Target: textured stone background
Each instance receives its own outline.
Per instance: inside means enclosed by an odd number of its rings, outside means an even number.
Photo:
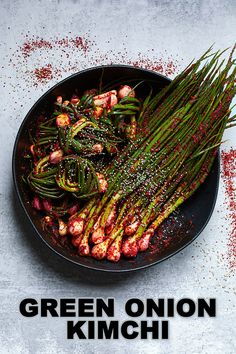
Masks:
[[[153,58],[166,50],[172,56],[182,59],[180,68],[184,67],[193,57],[197,57],[213,43],[217,49],[232,46],[235,41],[236,25],[236,2],[232,0],[184,0],[148,0],[124,1],[120,0],[74,1],[64,0],[52,1],[0,0],[1,22],[0,26],[1,76],[5,83],[1,95],[0,164],[1,168],[0,193],[0,231],[1,235],[0,260],[0,353],[7,353],[125,353],[185,353],[230,354],[236,352],[235,313],[235,280],[234,273],[230,272],[224,256],[227,250],[228,229],[227,212],[224,205],[224,187],[221,180],[219,195],[214,213],[206,229],[192,245],[171,259],[159,265],[143,271],[114,277],[96,274],[73,267],[54,256],[37,238],[27,222],[16,199],[12,184],[11,171],[11,157],[14,140],[21,121],[36,99],[57,80],[53,80],[43,87],[31,87],[9,62],[9,58],[23,41],[27,30],[33,35],[46,36],[65,36],[70,32],[74,35],[79,35],[89,31],[91,38],[96,38],[97,45],[105,52],[110,50],[117,51],[121,50],[121,42],[125,44],[130,57],[135,57],[138,51],[145,53],[154,47]],[[62,319],[23,318],[18,311],[19,302],[26,297],[115,297],[117,307],[117,318],[122,320],[122,307],[128,297],[172,297],[176,299],[187,296],[191,298],[206,297],[217,297],[217,319],[181,318],[177,317],[170,321],[170,339],[166,341],[137,340],[133,341],[66,341],[66,321]],[[224,148],[236,147],[236,129],[232,130],[225,135],[228,140]],[[83,63],[83,67],[91,65],[89,61]]]

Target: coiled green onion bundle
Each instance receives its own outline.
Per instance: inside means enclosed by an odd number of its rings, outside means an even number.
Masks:
[[[99,181],[96,173],[92,164],[89,160],[76,156],[67,156],[59,163],[58,171],[56,177],[56,182],[59,187],[64,190],[73,194],[75,197],[80,199],[89,197],[99,193]]]

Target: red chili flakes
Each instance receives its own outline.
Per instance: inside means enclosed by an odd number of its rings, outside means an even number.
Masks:
[[[87,52],[89,48],[89,44],[87,40],[82,38],[82,37],[79,36],[78,38],[78,36],[76,37],[75,38],[70,40],[71,42],[72,43],[73,43],[76,48],[81,48],[84,52],[85,53]]]
[[[165,59],[161,58],[152,60],[150,58],[143,56],[140,53],[138,57],[136,60],[128,60],[128,64],[132,65],[135,67],[139,67],[158,72],[159,73],[168,76],[172,75],[176,72],[178,68],[178,64],[177,61],[171,58]]]
[[[53,73],[52,66],[51,64],[47,64],[46,66],[40,68],[36,68],[34,71],[34,74],[37,80],[37,82],[44,83],[50,81],[53,77]]]
[[[23,43],[22,47],[20,48],[22,53],[25,58],[30,56],[32,53],[38,49],[45,48],[50,49],[54,48],[53,47],[52,43],[43,39],[38,39],[40,40],[29,40]]]
[[[59,39],[58,39],[53,42],[60,47],[68,47],[69,45],[69,41],[68,37],[63,38]]]
[[[82,49],[83,52],[87,52],[89,48],[89,40],[86,39],[80,36],[76,36],[75,38],[69,38],[67,37],[59,39],[53,39],[49,41],[44,39],[28,40],[24,42],[20,49],[22,53],[25,58],[30,56],[33,52],[39,49],[52,49],[56,47],[67,47],[71,46],[73,47]]]
[[[230,223],[230,233],[228,243],[227,260],[228,258],[229,267],[232,269],[236,267],[236,182],[235,184],[236,178],[236,150],[232,149],[228,151],[222,151],[221,156],[223,169],[222,174],[223,180],[225,184],[225,193],[228,207],[227,208],[229,213]]]
[[[145,54],[142,53],[132,56],[122,42],[122,50],[119,51],[111,49],[104,53],[95,41],[90,38],[87,32],[83,36],[79,35],[74,36],[70,33],[64,37],[52,37],[42,38],[29,33],[24,36],[23,44],[18,45],[16,50],[9,59],[9,64],[14,68],[19,79],[22,78],[31,86],[43,86],[51,80],[59,79],[68,73],[74,73],[86,68],[99,65],[109,65],[113,63],[118,63],[127,64],[155,71],[167,76],[172,75],[177,73],[180,67],[178,60],[165,52],[164,54],[159,53],[158,56],[153,57],[154,49],[147,50]],[[111,42],[108,39],[107,43]]]

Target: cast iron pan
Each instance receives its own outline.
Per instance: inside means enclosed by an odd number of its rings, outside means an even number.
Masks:
[[[77,254],[75,249],[67,242],[62,244],[48,233],[43,230],[38,213],[31,207],[30,200],[30,193],[27,187],[22,181],[22,175],[25,168],[25,160],[23,157],[25,150],[30,144],[28,133],[28,129],[34,125],[36,119],[43,111],[46,112],[55,100],[56,96],[61,95],[65,97],[69,97],[74,93],[76,89],[81,93],[85,90],[98,86],[101,75],[103,84],[107,84],[119,79],[125,82],[134,84],[143,80],[149,84],[142,85],[142,92],[137,93],[141,95],[147,93],[151,84],[154,93],[158,91],[169,84],[170,80],[165,77],[154,72],[129,66],[121,65],[112,65],[92,68],[73,75],[57,84],[43,95],[33,106],[23,121],[20,128],[15,142],[13,154],[13,177],[16,190],[21,204],[38,235],[46,244],[50,249],[58,254],[63,258],[74,263],[87,268],[109,272],[126,272],[141,269],[158,263],[172,256],[191,243],[201,232],[208,222],[213,211],[217,195],[219,179],[219,154],[216,158],[212,170],[204,183],[191,198],[184,203],[175,214],[169,217],[162,225],[153,239],[151,248],[145,252],[141,253],[134,259],[130,260],[123,258],[117,263],[112,263],[106,260],[100,261],[94,259],[90,257],[82,257]]]

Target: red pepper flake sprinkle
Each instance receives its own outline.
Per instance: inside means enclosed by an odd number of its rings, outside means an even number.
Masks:
[[[52,49],[56,47],[67,47],[71,46],[74,47],[79,48],[85,53],[88,51],[89,47],[89,41],[85,39],[80,36],[76,36],[75,38],[69,38],[67,37],[59,39],[50,40],[45,40],[42,38],[40,39],[26,40],[23,44],[20,49],[24,58],[31,56],[31,54],[35,51],[39,49]]]
[[[19,79],[22,78],[30,85],[35,86],[44,86],[51,80],[56,80],[62,77],[67,73],[74,73],[86,68],[99,65],[107,65],[115,63],[119,63],[132,65],[136,67],[140,67],[155,71],[167,76],[176,74],[180,68],[179,59],[173,57],[166,52],[157,54],[154,58],[154,49],[147,50],[146,53],[137,53],[137,55],[130,55],[129,50],[125,47],[125,43],[122,43],[122,50],[118,51],[111,48],[108,52],[104,52],[95,41],[90,38],[89,34],[85,33],[83,36],[79,35],[73,35],[70,31],[68,36],[63,37],[55,36],[44,38],[29,33],[23,38],[23,43],[18,45],[14,53],[12,53],[9,59],[9,65],[13,66]],[[108,39],[107,43],[111,42]]]
[[[89,47],[88,41],[79,36],[78,36],[73,39],[71,39],[71,41],[74,45],[76,48],[80,48],[86,53],[88,51]]]
[[[44,48],[51,49],[53,47],[51,42],[41,39],[37,40],[31,40],[24,42],[24,43],[21,48],[20,47],[22,53],[25,58],[30,56],[32,53],[38,49]]]
[[[236,150],[232,149],[228,151],[222,151],[221,156],[223,169],[222,174],[223,180],[225,184],[225,194],[226,196],[230,221],[230,228],[231,228],[228,242],[228,246],[227,257],[230,269],[236,268],[236,183],[235,185],[236,177]]]
[[[139,52],[138,59],[134,60],[128,60],[128,64],[132,65],[135,67],[139,67],[155,71],[166,76],[168,76],[172,75],[176,72],[178,68],[178,64],[177,61],[171,58],[166,59],[160,58],[152,60],[150,58],[143,56]]]
[[[48,64],[45,66],[40,68],[36,68],[34,71],[34,74],[38,82],[43,83],[47,82],[53,78],[52,64]]]

